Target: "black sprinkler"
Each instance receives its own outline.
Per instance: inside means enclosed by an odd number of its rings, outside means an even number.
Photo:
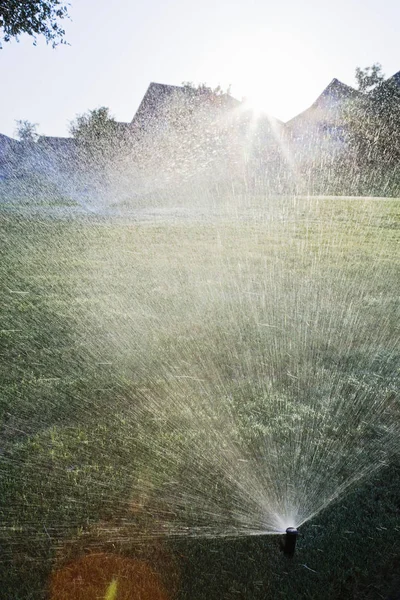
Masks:
[[[283,541],[282,546],[282,551],[286,557],[291,558],[294,556],[297,538],[298,536],[298,532],[297,528],[293,527],[288,527],[286,530],[286,534]]]

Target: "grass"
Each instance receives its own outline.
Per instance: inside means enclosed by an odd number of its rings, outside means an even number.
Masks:
[[[393,394],[393,372],[399,361],[393,350],[394,333],[398,325],[398,236],[399,200],[305,200],[274,207],[275,221],[159,223],[139,224],[122,220],[58,220],[3,213],[1,217],[2,283],[0,442],[0,527],[2,597],[9,598],[48,598],[51,574],[89,551],[144,557],[165,578],[165,555],[174,556],[174,569],[179,573],[178,598],[388,598],[399,591],[398,508],[400,499],[399,460],[394,456],[390,465],[356,487],[338,503],[334,503],[303,526],[295,559],[286,562],[278,551],[276,536],[206,541],[181,539],[138,547],[135,541],[152,516],[147,496],[158,492],[144,487],[144,497],[131,496],[138,481],[161,481],[161,458],[149,456],[154,438],[161,449],[181,443],[179,432],[154,423],[142,404],[165,392],[161,367],[183,347],[194,353],[193,339],[207,351],[206,365],[218,364],[218,376],[235,383],[233,401],[242,407],[246,424],[262,406],[256,396],[243,405],[242,398],[249,398],[242,364],[257,377],[261,351],[250,359],[244,351],[277,341],[282,358],[291,335],[280,338],[266,326],[261,334],[248,316],[259,317],[260,306],[254,298],[267,274],[274,283],[269,308],[284,303],[271,320],[298,336],[298,320],[287,318],[300,305],[298,314],[321,321],[313,327],[312,352],[300,337],[290,357],[273,367],[276,387],[283,396],[295,388],[288,373],[299,375],[298,363],[301,358],[305,380],[316,360],[321,373],[316,380],[321,385],[340,369],[342,378],[355,377],[373,390],[387,381],[387,395]],[[362,304],[363,318],[349,348],[342,345],[347,327],[328,326],[331,320],[354,319],[358,312],[346,310],[350,302]],[[253,426],[269,426],[264,412]],[[367,339],[377,343],[372,360]],[[114,594],[111,578],[103,596]],[[234,292],[237,281],[248,294]],[[171,477],[169,461],[165,462],[166,478]],[[175,582],[163,582],[175,594]],[[144,426],[137,417],[150,417]],[[177,475],[184,464],[175,466]]]
[[[76,206],[76,202],[60,190],[62,187],[52,183],[45,177],[37,174],[35,175],[30,174],[19,178],[10,178],[0,182],[0,201],[3,210],[8,209],[25,207],[27,209],[32,207],[36,208],[41,207],[71,207]]]

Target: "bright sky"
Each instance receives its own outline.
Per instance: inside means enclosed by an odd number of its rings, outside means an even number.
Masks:
[[[179,85],[182,81],[205,82],[211,86],[232,84],[232,94],[240,100],[245,95],[278,119],[287,120],[310,105],[334,77],[353,86],[355,67],[381,62],[387,77],[400,70],[400,46],[398,34],[400,19],[400,0],[210,0],[112,0],[71,0],[71,22],[64,23],[70,46],[61,46],[54,50],[41,41],[35,48],[28,36],[7,44],[0,51],[0,133],[13,136],[16,119],[26,119],[39,124],[39,132],[48,135],[67,135],[68,123],[75,115],[100,106],[107,106],[118,121],[130,121],[151,81]]]

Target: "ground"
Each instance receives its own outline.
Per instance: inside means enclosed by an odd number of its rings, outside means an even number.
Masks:
[[[0,544],[4,553],[0,568],[2,598],[50,598],[59,573],[94,552],[145,562],[158,582],[159,595],[181,598],[395,598],[399,590],[398,510],[400,502],[398,412],[393,394],[398,357],[395,344],[398,321],[398,236],[400,201],[381,199],[324,199],[271,199],[269,209],[246,210],[232,220],[230,206],[221,219],[204,218],[208,211],[157,213],[150,218],[76,215],[2,208],[1,215],[1,282],[2,296],[1,351]],[[292,391],[306,389],[310,377],[336,391],[346,378],[348,398],[360,403],[360,413],[370,429],[361,431],[361,442],[379,425],[385,446],[377,459],[377,446],[367,443],[354,467],[382,467],[351,486],[345,494],[303,525],[294,560],[285,560],[278,549],[278,536],[247,536],[239,526],[237,539],[162,538],[151,523],[155,510],[171,521],[167,506],[159,503],[161,484],[172,475],[181,477],[174,448],[181,444],[180,460],[187,449],[178,428],[165,423],[168,414],[187,431],[181,403],[166,408],[155,402],[168,390],[188,396],[195,388],[186,382],[172,388],[164,382],[168,355],[204,376],[199,360],[223,383],[207,382],[207,390],[229,390],[234,412],[251,387],[253,405],[242,413],[245,425],[260,410],[261,400],[255,393],[260,358],[272,360],[276,389],[285,399],[287,416]],[[344,421],[346,406],[343,400],[334,403],[339,429],[329,411],[324,413],[330,429],[322,430],[335,452],[322,457],[340,456],[341,471],[333,469],[333,476],[347,478],[355,443]],[[299,482],[308,481],[302,496],[305,504],[318,474],[321,494],[330,480],[310,463],[310,473],[298,474]],[[316,410],[308,418],[315,428],[299,437],[288,431],[288,440],[297,440],[308,453],[322,414]],[[374,414],[370,391],[382,393],[385,411]],[[303,424],[305,409],[315,409],[317,395],[311,406],[301,405],[291,418]],[[270,327],[254,328],[266,308]],[[153,449],[168,449],[170,461],[151,455]],[[260,350],[266,342],[278,344],[273,352]],[[151,542],[136,542],[151,528]],[[176,521],[188,514],[175,506]],[[260,416],[253,427],[269,427]],[[318,498],[311,502],[309,510],[319,507]],[[113,588],[111,575],[104,596]],[[274,331],[279,325],[284,333],[279,337]],[[368,390],[357,397],[361,384]],[[313,376],[310,363],[319,365]]]

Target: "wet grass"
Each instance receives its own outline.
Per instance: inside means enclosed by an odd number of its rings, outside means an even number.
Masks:
[[[271,263],[285,286],[312,277],[326,290],[330,281],[340,279],[347,290],[368,289],[362,300],[368,303],[368,329],[374,337],[385,319],[387,336],[398,327],[398,297],[393,293],[399,280],[398,255],[399,200],[326,200],[296,208],[297,219],[290,225],[290,212],[284,213],[284,227],[261,226],[257,220],[219,225],[212,223],[135,223],[118,220],[53,220],[47,217],[30,219],[18,214],[1,216],[2,280],[0,439],[0,565],[1,597],[8,598],[48,598],[48,581],[53,570],[92,548],[129,556],[136,552],[134,538],[150,517],[145,498],[132,498],[132,486],[142,475],[134,467],[147,449],[126,404],[143,402],[143,388],[158,385],[156,373],[148,382],[143,381],[143,355],[148,369],[157,363],[157,351],[168,352],[171,336],[183,341],[195,332],[199,340],[211,330],[203,327],[210,319],[207,294],[221,281],[221,269],[236,269],[239,262],[254,267],[254,286],[259,273]],[[176,556],[180,573],[178,598],[325,598],[395,598],[399,590],[400,551],[396,544],[399,533],[400,485],[398,460],[394,458],[391,465],[357,487],[339,503],[333,504],[304,526],[295,558],[289,562],[279,553],[276,536],[218,541],[180,540],[164,544],[165,551]],[[354,346],[353,364],[366,362],[358,345]],[[192,290],[194,300],[182,296],[182,290]],[[153,547],[142,555],[155,557]],[[322,358],[327,364],[334,359],[327,354]],[[216,333],[214,353],[220,352]],[[197,304],[199,297],[205,297],[204,307]],[[389,366],[399,364],[393,355]],[[166,312],[168,322],[158,319]]]

